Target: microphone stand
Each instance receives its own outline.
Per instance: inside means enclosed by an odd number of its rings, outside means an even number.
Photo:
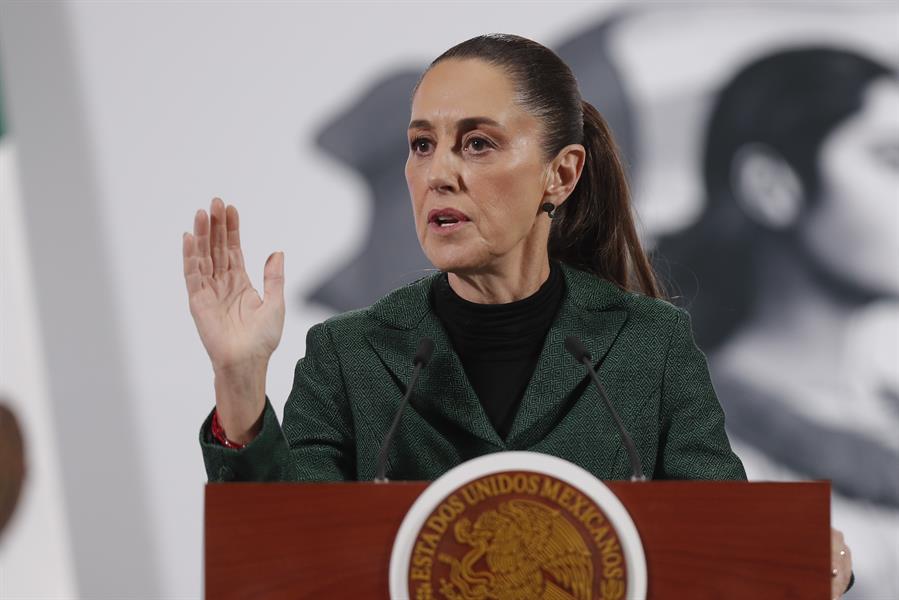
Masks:
[[[631,482],[646,481],[643,471],[641,461],[633,440],[626,430],[617,412],[609,400],[601,383],[592,365],[592,358],[580,339],[575,336],[568,336],[565,340],[565,347],[579,363],[585,366],[606,408],[611,415],[618,429],[621,439],[629,458],[632,473]]]
[[[374,483],[386,483],[388,480],[386,476],[387,461],[389,449],[398,430],[402,413],[410,397],[419,377],[422,368],[426,366],[430,359],[434,348],[433,339],[425,337],[420,340],[413,362],[414,366],[412,375],[406,392],[395,414],[390,428],[384,438],[379,451],[376,474]]]

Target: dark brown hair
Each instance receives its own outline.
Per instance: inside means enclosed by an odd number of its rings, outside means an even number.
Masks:
[[[846,48],[817,46],[783,48],[755,58],[740,68],[715,96],[706,127],[703,162],[706,203],[704,212],[691,228],[661,242],[658,254],[675,267],[667,281],[681,293],[695,318],[693,324],[696,339],[703,348],[713,349],[724,343],[754,314],[760,291],[771,284],[768,259],[759,252],[762,247],[781,253],[795,253],[822,288],[845,299],[866,302],[878,296],[880,291],[848,284],[843,278],[822,267],[796,243],[797,227],[813,214],[822,194],[821,150],[834,131],[847,120],[863,111],[870,84],[884,77],[896,82],[896,74],[887,65]],[[774,229],[747,216],[738,199],[740,191],[732,186],[735,160],[742,149],[757,144],[780,156],[800,177],[804,208],[793,227]]]
[[[650,262],[643,249],[636,231],[625,170],[618,149],[608,125],[597,109],[581,98],[576,79],[567,64],[549,48],[523,37],[505,34],[488,34],[469,39],[449,49],[434,60],[426,70],[446,59],[479,59],[503,69],[513,81],[518,95],[517,103],[543,123],[543,146],[546,160],[551,160],[566,144],[582,144],[586,150],[585,165],[575,189],[557,210],[551,228],[548,250],[550,257],[608,280],[624,289],[659,298],[662,294]]]

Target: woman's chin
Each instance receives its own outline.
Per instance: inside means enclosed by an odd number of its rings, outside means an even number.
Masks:
[[[483,267],[483,260],[481,260],[471,252],[467,252],[463,249],[459,248],[453,248],[444,247],[436,249],[430,248],[424,248],[426,257],[436,269],[446,272],[460,273],[476,271]]]

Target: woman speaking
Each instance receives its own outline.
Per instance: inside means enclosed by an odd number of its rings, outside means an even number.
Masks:
[[[413,91],[405,172],[420,246],[438,272],[392,292],[368,308],[336,316],[309,329],[305,357],[298,361],[281,425],[265,393],[267,364],[281,337],[284,320],[284,255],[276,252],[265,262],[263,298],[250,285],[240,247],[238,212],[218,199],[195,215],[193,234],[183,235],[184,269],[191,312],[214,369],[216,406],[200,430],[200,439],[209,480],[363,480],[375,478],[380,445],[411,380],[419,340],[433,339],[433,355],[421,371],[386,462],[389,479],[431,480],[472,457],[505,450],[526,450],[555,455],[579,465],[601,479],[627,479],[630,465],[614,423],[582,366],[564,349],[567,335],[581,338],[650,478],[745,479],[743,466],[726,439],[723,413],[711,384],[705,358],[694,343],[687,314],[664,301],[635,229],[626,178],[610,131],[595,108],[581,99],[572,71],[549,48],[512,35],[485,35],[460,43],[432,62]]]

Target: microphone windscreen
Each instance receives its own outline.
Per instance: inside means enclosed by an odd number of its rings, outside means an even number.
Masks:
[[[590,356],[589,352],[578,337],[572,335],[566,337],[564,343],[565,348],[575,359],[579,363],[583,362],[585,358],[589,360]]]
[[[419,364],[424,368],[428,363],[432,356],[434,348],[434,341],[428,337],[422,337],[419,341],[416,353],[413,359],[413,364]]]

